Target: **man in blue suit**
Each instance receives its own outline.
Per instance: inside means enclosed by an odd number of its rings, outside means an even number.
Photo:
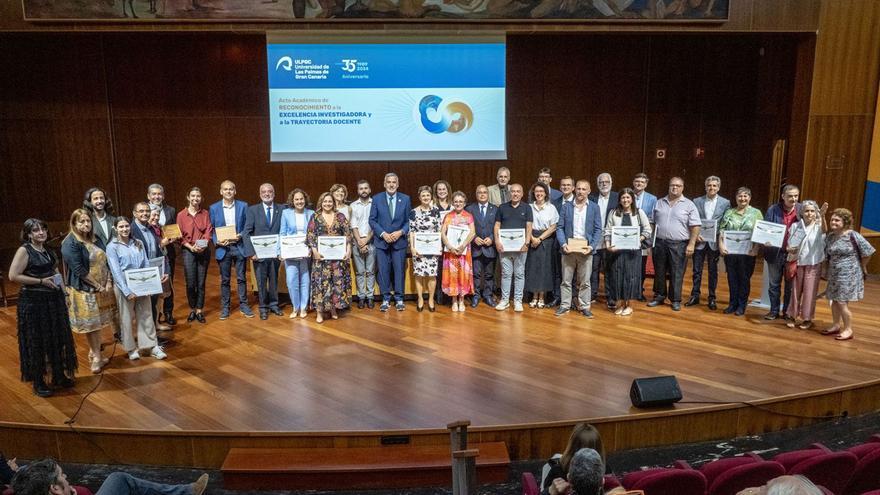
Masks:
[[[700,300],[703,265],[703,260],[707,260],[708,268],[708,309],[713,310],[717,309],[716,298],[716,291],[718,275],[718,263],[720,255],[716,237],[705,239],[700,235],[693,255],[692,288],[690,299],[684,305],[691,306],[698,305]],[[719,195],[721,180],[718,176],[711,176],[704,180],[706,195],[693,199],[694,203],[702,220],[715,220],[716,229],[725,211],[731,207],[729,200]]]
[[[578,180],[575,186],[575,201],[563,205],[556,234],[562,255],[562,269],[561,302],[554,315],[561,316],[570,311],[572,292],[572,279],[575,274],[579,290],[578,295],[579,311],[585,318],[593,318],[590,308],[591,301],[590,276],[592,269],[592,253],[602,240],[601,216],[598,205],[588,200],[588,196],[590,189],[589,182],[585,180]],[[582,250],[574,250],[568,246],[571,239],[585,240],[588,245]]]
[[[265,183],[260,186],[260,203],[247,207],[244,227],[241,233],[244,244],[244,255],[253,259],[256,280],[258,287],[260,319],[267,320],[269,311],[278,316],[284,316],[278,305],[277,279],[280,262],[277,256],[264,259],[256,258],[251,236],[274,235],[279,235],[282,213],[282,206],[274,202],[275,190],[272,184]]]
[[[489,202],[489,192],[487,186],[481,184],[476,189],[476,202],[464,208],[474,217],[475,231],[475,236],[471,244],[474,287],[474,293],[471,305],[474,309],[478,306],[481,293],[485,303],[493,308],[496,304],[494,297],[494,291],[495,287],[494,278],[497,253],[494,243],[494,225],[497,212],[497,207]]]
[[[644,173],[637,173],[633,180],[633,188],[635,195],[635,199],[636,207],[642,210],[648,216],[649,221],[653,223],[653,211],[657,201],[657,197],[645,190],[649,181],[648,176]],[[646,277],[646,271],[647,255],[642,255],[641,276],[642,294],[638,300],[642,302],[646,301],[644,294],[644,281]]]
[[[598,174],[597,181],[597,191],[589,194],[588,199],[598,205],[601,216],[600,223],[603,229],[605,228],[607,217],[618,205],[618,193],[612,190],[613,180],[611,175],[606,172]],[[603,243],[599,244],[593,254],[593,263],[591,275],[591,300],[595,301],[598,297],[599,281],[599,274],[604,272],[605,290],[606,305],[611,309],[616,308],[615,295],[611,293],[608,281],[608,273],[605,259],[606,252]]]
[[[163,273],[170,276],[170,265],[167,257],[162,252],[161,240],[148,225],[151,209],[150,205],[145,202],[139,202],[134,207],[130,235],[133,238],[142,242],[148,259],[152,259],[161,257],[165,257],[164,264]],[[158,317],[157,304],[160,295],[156,294],[151,296],[151,304],[152,316],[155,323],[157,331],[167,331],[173,329],[170,325],[158,322]]]
[[[236,268],[238,296],[240,301],[239,310],[246,318],[252,318],[254,314],[248,304],[247,298],[246,273],[246,258],[241,240],[241,234],[245,229],[247,202],[235,200],[236,186],[231,180],[224,180],[220,187],[221,200],[211,205],[209,209],[210,220],[214,228],[213,235],[213,242],[216,247],[215,256],[220,269],[221,281],[221,309],[219,319],[223,320],[228,319],[230,311],[231,289],[230,285],[231,277],[231,269],[234,262]],[[237,234],[236,240],[225,240],[219,243],[216,232],[217,227],[234,226]]]
[[[410,197],[398,191],[399,181],[398,175],[392,172],[385,175],[384,182],[385,191],[374,196],[370,211],[369,224],[374,235],[373,240],[378,268],[378,280],[383,299],[380,311],[387,312],[390,306],[393,272],[393,288],[397,311],[405,310],[403,299],[404,295],[406,250],[408,245],[409,215],[411,208]]]

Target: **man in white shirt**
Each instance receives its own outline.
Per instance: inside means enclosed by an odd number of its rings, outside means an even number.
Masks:
[[[613,181],[609,173],[605,172],[598,175],[596,181],[598,191],[590,194],[588,199],[597,204],[600,214],[600,224],[604,230],[608,214],[618,206],[618,193],[612,190]],[[615,295],[610,293],[610,289],[607,283],[607,267],[605,263],[605,255],[604,242],[600,242],[597,246],[592,259],[591,286],[591,301],[595,301],[598,297],[599,293],[599,274],[603,272],[605,283],[604,291],[605,293],[606,303],[609,309],[615,309],[616,305],[616,299]]]
[[[369,309],[373,309],[374,305],[373,297],[375,289],[375,249],[372,243],[373,233],[369,223],[369,216],[372,205],[371,188],[369,182],[361,179],[357,184],[358,199],[349,205],[352,213],[351,221],[354,243],[352,251],[352,258],[355,270],[356,284],[358,295],[358,308],[363,309],[366,305]]]
[[[572,279],[576,279],[578,290],[578,310],[585,318],[592,318],[590,295],[590,273],[592,269],[592,254],[594,249],[602,240],[602,229],[597,205],[587,199],[590,191],[589,181],[579,180],[575,187],[576,195],[574,203],[564,203],[556,233],[557,239],[562,255],[562,272],[561,302],[554,315],[561,316],[570,311],[572,296]],[[570,240],[584,240],[587,245],[583,251],[570,249],[569,244]]]
[[[703,264],[704,258],[708,264],[708,309],[713,310],[717,309],[716,298],[716,291],[718,275],[718,263],[720,255],[717,243],[717,236],[710,239],[704,238],[701,232],[693,256],[693,285],[690,297],[685,306],[699,305],[700,300]],[[705,181],[705,187],[706,195],[694,199],[694,203],[697,208],[701,220],[713,220],[717,229],[717,225],[726,210],[731,207],[730,201],[718,194],[721,184],[721,179],[716,176],[710,176]]]

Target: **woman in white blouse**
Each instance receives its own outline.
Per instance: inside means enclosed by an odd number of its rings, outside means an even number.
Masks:
[[[786,314],[791,318],[786,324],[790,329],[795,327],[797,317],[802,320],[798,327],[802,329],[809,329],[812,325],[815,312],[815,304],[819,286],[822,262],[825,258],[824,248],[826,227],[824,218],[828,207],[827,202],[820,208],[816,201],[806,199],[803,203],[800,219],[789,227],[788,257],[786,261],[796,263],[796,271],[790,303]]]
[[[532,186],[529,196],[534,199],[531,205],[533,218],[532,227],[532,236],[528,252],[525,269],[525,290],[532,293],[532,299],[528,306],[535,308],[545,308],[545,292],[555,289],[555,279],[553,270],[554,258],[560,256],[559,251],[555,243],[555,234],[559,218],[558,211],[550,201],[550,194],[549,187],[542,183],[537,183]]]

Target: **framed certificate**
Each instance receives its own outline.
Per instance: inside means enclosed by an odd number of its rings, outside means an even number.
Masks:
[[[162,227],[163,237],[169,239],[178,239],[182,237],[182,233],[179,226],[176,224],[169,224]]]
[[[702,220],[701,230],[700,235],[704,240],[704,241],[713,243],[717,242],[717,220]]]
[[[752,232],[748,231],[725,231],[723,233],[725,245],[729,255],[730,254],[748,255],[752,246]]]
[[[279,253],[279,235],[264,235],[262,236],[252,236],[250,239],[255,251],[255,256],[259,259],[268,259],[277,257]]]
[[[470,233],[470,229],[465,226],[448,225],[446,233],[446,236],[449,243],[457,247],[461,247],[466,240]],[[449,251],[448,249],[444,249],[445,251]]]
[[[318,252],[324,260],[341,260],[345,258],[347,241],[345,236],[318,236],[317,241]]]
[[[420,256],[433,255],[440,255],[442,252],[441,248],[442,246],[440,233],[420,232],[414,232],[414,245],[417,252]]]
[[[772,246],[779,248],[781,248],[785,233],[786,225],[760,220],[757,221],[753,230],[751,240],[756,243],[763,245],[768,243]]]
[[[125,271],[124,274],[128,288],[137,296],[145,296],[162,293],[161,275],[158,268],[154,266],[138,269],[130,269]]]
[[[221,243],[225,241],[236,242],[237,240],[237,234],[235,226],[225,226],[223,227],[217,227],[215,231],[217,238],[218,243]]]
[[[309,257],[310,250],[306,243],[307,234],[303,233],[299,234],[280,236],[280,254],[283,259],[293,259]]]
[[[641,227],[637,225],[635,226],[612,226],[611,239],[611,244],[615,249],[632,250],[639,250],[641,247],[640,237],[641,231]]]
[[[499,237],[498,241],[502,246],[505,252],[521,252],[526,242],[525,229],[499,229]]]
[[[152,258],[148,260],[148,265],[152,267],[157,267],[160,272],[160,276],[164,276],[165,257],[160,257]]]

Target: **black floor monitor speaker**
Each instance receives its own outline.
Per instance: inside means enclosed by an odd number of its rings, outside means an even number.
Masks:
[[[633,382],[630,391],[630,396],[633,406],[639,408],[663,406],[670,405],[682,399],[682,393],[675,376],[656,376],[658,377],[636,378]]]

